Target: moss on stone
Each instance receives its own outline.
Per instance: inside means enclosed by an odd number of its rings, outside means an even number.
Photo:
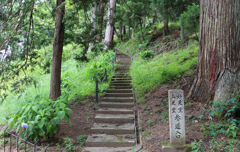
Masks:
[[[174,148],[178,149],[182,149],[186,148],[187,151],[191,151],[192,147],[192,145],[191,144],[177,145],[172,145],[167,141],[162,141],[162,145],[165,146],[173,147]]]

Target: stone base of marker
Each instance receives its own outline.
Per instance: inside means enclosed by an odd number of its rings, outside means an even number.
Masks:
[[[192,150],[191,145],[192,144],[178,145],[174,146],[176,145],[169,145],[168,142],[163,142],[162,145],[162,152],[191,152],[191,148]]]
[[[187,152],[187,149],[185,148],[178,149],[170,146],[162,146],[162,152]]]

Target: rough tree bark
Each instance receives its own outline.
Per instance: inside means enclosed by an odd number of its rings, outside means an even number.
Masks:
[[[142,26],[142,21],[143,20],[139,19],[141,32],[141,36],[143,40],[144,42],[145,40],[143,35]]]
[[[126,30],[125,26],[122,26],[122,35],[126,34]]]
[[[165,20],[164,21],[164,28],[163,35],[166,36],[168,34],[169,30],[168,23],[168,19],[167,19]]]
[[[92,24],[91,35],[95,33],[96,29],[96,24],[97,26],[96,19],[97,7],[97,3],[94,1],[92,5],[92,9],[91,22]],[[90,43],[89,42],[88,52],[91,52],[91,50],[95,42],[95,38],[94,37]]]
[[[61,86],[60,88],[61,80],[61,71],[62,53],[63,49],[64,31],[64,24],[63,19],[65,12],[65,5],[60,5],[66,0],[57,0],[56,3],[57,8],[56,11],[55,32],[54,30],[53,52],[52,61],[51,79],[50,86],[50,99],[57,100],[58,97],[61,96]]]
[[[154,25],[156,23],[157,17],[157,10],[154,10],[153,23]]]
[[[116,7],[116,0],[109,0],[109,4],[108,11],[107,20],[106,29],[104,43],[103,51],[108,51],[106,50],[110,49],[112,42],[113,32],[114,34],[113,28],[114,18]]]
[[[99,22],[99,26],[100,32],[99,30],[100,35],[99,33],[99,37],[98,41],[101,42],[102,40],[102,30],[103,26],[104,12],[105,4],[105,0],[100,0],[100,10],[99,8],[100,12]]]
[[[201,0],[200,5],[200,41],[198,65],[196,78],[190,92],[190,97],[199,99],[204,100],[225,101],[231,98],[231,93],[237,93],[240,89],[240,0],[232,0],[228,1],[224,0]]]
[[[132,27],[132,33],[131,38],[134,39],[134,27]]]
[[[130,26],[128,26],[128,39],[130,39],[130,33],[131,31]]]

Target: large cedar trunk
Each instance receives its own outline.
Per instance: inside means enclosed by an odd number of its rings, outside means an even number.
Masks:
[[[105,0],[100,0],[100,10],[99,25],[99,30],[100,28],[99,34],[100,32],[98,41],[101,42],[102,40],[102,30],[103,26],[104,12],[105,4]]]
[[[104,45],[103,50],[105,51],[109,49],[110,49],[110,48],[112,44],[113,32],[114,34],[113,28],[114,18],[116,6],[116,0],[110,0],[109,3],[108,11],[107,20],[106,30],[105,34]]]
[[[64,26],[63,19],[65,11],[65,5],[64,5],[59,8],[58,7],[66,0],[57,0],[57,4],[56,15],[55,29],[54,36],[53,47],[52,66],[51,74],[50,91],[50,99],[57,100],[58,97],[61,96],[61,86],[60,88],[61,82],[61,71],[62,53],[63,49],[64,31]]]
[[[96,28],[96,23],[97,25],[96,20],[97,7],[97,3],[95,2],[93,2],[92,7],[91,24],[92,23],[91,35],[95,34]],[[88,52],[91,52],[91,50],[95,42],[95,38],[94,37],[90,43],[89,42]]]
[[[197,75],[194,83],[190,92],[190,97],[205,100],[224,101],[230,99],[232,93],[237,93],[240,89],[240,1],[238,0],[224,1],[226,0],[201,0],[200,7],[200,41],[198,65],[197,71]]]

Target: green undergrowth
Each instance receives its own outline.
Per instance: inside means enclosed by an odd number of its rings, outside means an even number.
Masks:
[[[157,55],[152,59],[147,60],[143,59],[140,55],[135,56],[131,66],[131,73],[133,80],[133,85],[136,91],[137,102],[141,102],[144,101],[145,94],[146,92],[150,92],[156,88],[158,86],[163,83],[174,81],[174,80],[182,77],[185,75],[190,75],[194,74],[194,70],[190,68],[197,64],[198,56],[198,42],[194,41],[189,44],[187,49],[180,49],[176,51],[168,52],[164,52],[161,54]]]
[[[78,53],[82,51],[78,45],[74,44],[69,44],[63,47],[63,60],[62,64],[61,85],[62,95],[69,101],[78,101],[85,96],[89,96],[94,95],[95,91],[95,80],[98,79],[100,83],[99,82],[100,97],[104,92],[108,88],[110,80],[113,74],[113,70],[116,66],[116,64],[111,64],[114,57],[114,52],[110,51],[105,53],[99,53],[94,57],[89,57],[89,62],[82,62],[74,59]],[[35,50],[40,57],[32,60],[37,64],[29,66],[24,72],[19,73],[14,79],[10,80],[5,84],[9,88],[3,92],[8,94],[4,102],[0,104],[0,124],[4,124],[9,118],[9,116],[14,115],[15,112],[19,110],[31,101],[35,101],[35,98],[38,97],[45,100],[49,97],[50,87],[50,75],[52,52],[52,47],[50,46],[39,50]],[[107,70],[108,76],[108,82],[105,82],[105,69]],[[25,82],[24,79],[28,77],[29,83],[22,84],[21,82]]]

